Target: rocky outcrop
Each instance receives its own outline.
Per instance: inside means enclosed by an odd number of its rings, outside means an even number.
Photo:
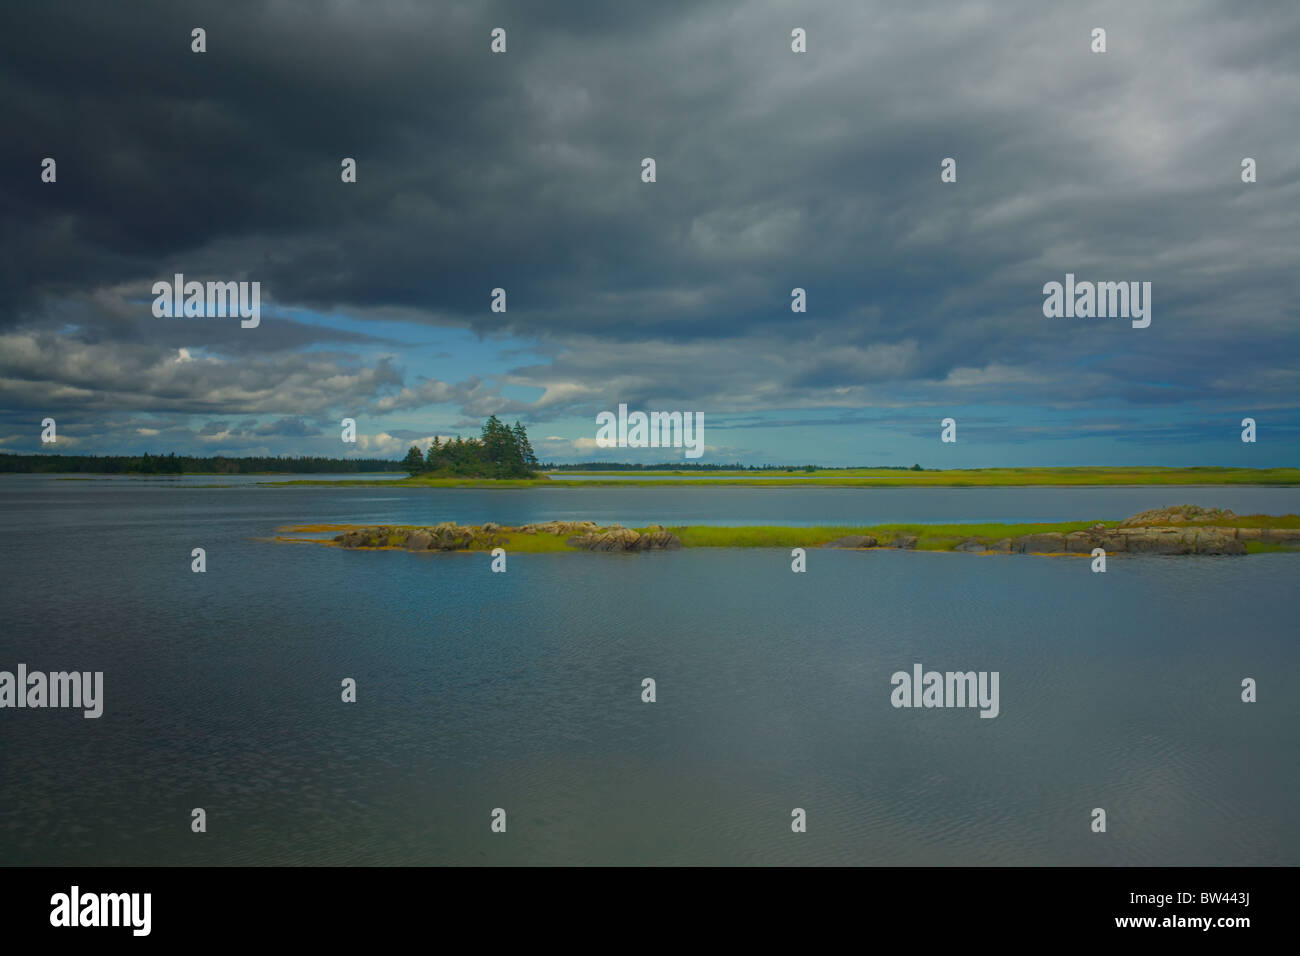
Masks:
[[[674,535],[663,530],[649,531],[643,534],[631,529],[615,527],[572,537],[566,540],[566,545],[584,550],[602,552],[624,552],[658,550],[676,550],[682,547],[681,541]]]
[[[1120,530],[1126,544],[1126,550],[1130,553],[1179,554],[1246,554],[1245,543],[1237,539],[1233,533],[1234,529],[1210,528],[1134,528]]]
[[[682,542],[676,536],[669,532],[661,530],[646,533],[641,535],[637,542],[637,550],[676,550],[682,548]]]
[[[1119,527],[1124,528],[1129,527],[1146,528],[1176,526],[1191,522],[1206,523],[1217,521],[1231,522],[1238,518],[1232,510],[1209,508],[1192,505],[1180,505],[1168,508],[1148,510],[1133,516],[1120,523]]]
[[[1090,554],[1095,548],[1102,548],[1108,553],[1187,555],[1193,554],[1232,555],[1246,554],[1245,542],[1237,538],[1233,528],[1194,527],[1122,527],[1115,529],[1095,528],[1090,530],[1072,532],[1067,535],[1053,533],[1025,535],[1012,541],[1012,550],[1019,553],[1053,553]]]
[[[1234,529],[1204,528],[1199,530],[1193,543],[1194,550],[1188,553],[1222,555],[1242,555],[1248,553],[1244,543],[1237,539],[1233,533]]]
[[[953,550],[968,552],[1005,552],[1035,554],[1068,554],[1088,555],[1100,547],[1110,554],[1210,555],[1241,555],[1247,553],[1246,542],[1250,540],[1300,546],[1300,529],[1269,529],[1204,526],[1186,522],[1199,522],[1208,518],[1222,520],[1235,519],[1233,512],[1180,505],[1176,508],[1145,512],[1113,527],[1098,523],[1087,529],[1064,534],[1055,532],[1035,533],[987,544],[983,538],[968,538],[955,545]],[[1152,518],[1180,521],[1167,526],[1144,523]]]
[[[638,533],[629,529],[613,529],[615,530],[597,531],[568,538],[565,543],[567,546],[590,551],[605,552],[635,550],[635,544],[640,539]]]
[[[566,522],[560,521],[531,524],[514,529],[517,533],[534,534],[540,533],[573,535],[589,533],[597,530],[599,526],[592,520]]]
[[[426,531],[421,530],[412,533],[406,538],[405,547],[409,550],[417,551],[420,550],[429,550],[433,543],[434,539],[432,534]]]
[[[1018,553],[1062,553],[1066,550],[1064,534],[1055,532],[1025,535],[1013,540],[1012,551]]]
[[[850,549],[857,548],[871,548],[877,546],[877,539],[870,535],[847,535],[826,543],[823,547],[830,548]]]
[[[449,522],[427,527],[409,528],[382,526],[352,529],[335,536],[333,540],[338,546],[349,549],[376,548],[403,548],[410,551],[458,551],[508,545],[510,535],[521,534],[534,535],[538,534],[569,535],[566,543],[571,547],[592,551],[630,551],[673,550],[682,547],[680,539],[656,525],[643,534],[616,524],[603,528],[590,521],[575,522],[549,522],[510,527],[490,522],[480,526],[462,526]]]
[[[1064,546],[1065,553],[1078,553],[1085,554],[1089,553],[1097,546],[1093,543],[1097,537],[1088,531],[1076,531],[1065,535]]]
[[[1133,516],[1113,527],[1098,523],[1088,528],[1063,535],[1056,533],[1032,534],[997,542],[988,549],[1037,554],[1063,553],[1088,555],[1096,548],[1102,548],[1109,554],[1123,553],[1173,555],[1241,555],[1247,553],[1246,541],[1254,541],[1300,546],[1300,529],[1241,528],[1217,526],[1212,523],[1236,521],[1238,517],[1231,510],[1181,505],[1175,507],[1151,510]],[[958,550],[975,550],[972,538],[958,546]]]

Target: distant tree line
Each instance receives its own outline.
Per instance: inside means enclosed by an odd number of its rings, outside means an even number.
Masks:
[[[402,461],[382,459],[341,459],[311,456],[198,457],[172,454],[151,456],[147,452],[139,456],[107,456],[51,454],[23,455],[0,453],[0,473],[158,474],[163,475],[196,474],[319,473],[363,473],[402,472]]]
[[[719,470],[758,472],[831,471],[848,469],[814,465],[754,465],[683,462],[648,463],[592,462],[539,465],[524,427],[518,422],[508,428],[493,415],[486,421],[480,438],[440,440],[436,438],[425,453],[413,445],[404,459],[331,458],[318,456],[228,456],[151,455],[147,452],[137,456],[0,453],[0,473],[167,474],[253,474],[284,473],[311,474],[396,473],[481,477],[532,477],[537,470],[560,471],[692,471]],[[850,466],[886,470],[925,470],[919,466]]]
[[[493,415],[484,423],[480,438],[463,439],[459,436],[444,442],[436,436],[425,453],[413,444],[401,464],[411,476],[446,477],[516,478],[534,478],[538,463],[525,429],[518,421],[510,428]]]

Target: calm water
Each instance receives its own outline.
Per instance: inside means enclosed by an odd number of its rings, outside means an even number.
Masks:
[[[17,511],[30,509],[113,511],[132,524],[142,521],[172,522],[177,514],[209,513],[222,524],[243,519],[248,534],[264,534],[281,522],[341,522],[434,523],[444,520],[514,524],[548,520],[591,520],[637,526],[648,524],[785,525],[987,522],[1044,522],[1123,518],[1141,511],[1181,503],[1230,508],[1240,514],[1300,513],[1300,488],[1199,486],[1044,487],[994,488],[664,486],[660,487],[569,487],[506,489],[434,489],[382,486],[394,476],[297,476],[312,479],[370,478],[376,488],[276,487],[270,483],[289,479],[260,476],[190,476],[163,479],[111,477],[69,480],[43,476],[0,476],[1,507]]]
[[[146,481],[75,482],[17,475],[0,481],[1,668],[104,670],[106,714],[97,721],[63,710],[0,710],[0,863],[460,863],[1300,864],[1299,780],[1300,554],[1218,558],[1114,558],[1106,575],[1089,574],[1086,560],[878,552],[811,552],[808,574],[792,575],[785,551],[709,550],[637,555],[511,555],[507,575],[489,573],[487,556],[356,552],[256,540],[293,521],[522,521],[569,517],[635,523],[802,523],[1109,518],[1183,501],[1249,512],[1300,512],[1300,491],[1262,488],[1086,489],[577,488],[500,491],[233,487],[217,489]],[[999,670],[1001,716],[980,720],[975,710],[894,710],[889,675],[918,661],[935,670]],[[1239,702],[1243,676],[1260,680],[1259,704]],[[209,833],[189,833],[189,810],[207,809]],[[807,809],[809,833],[790,833],[790,808]],[[1107,809],[1109,833],[1089,833],[1089,811]],[[341,678],[358,680],[358,704],[339,702]],[[207,548],[207,574],[190,573],[190,548]],[[508,810],[508,833],[489,832],[492,808]],[[640,703],[640,680],[657,679],[658,703]]]

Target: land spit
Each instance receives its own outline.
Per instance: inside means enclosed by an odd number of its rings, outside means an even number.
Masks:
[[[658,524],[635,530],[618,524],[599,525],[593,521],[557,521],[511,526],[495,524],[467,525],[445,522],[429,526],[393,526],[307,525],[283,530],[299,532],[339,532],[331,539],[281,538],[285,540],[312,540],[347,549],[390,549],[445,552],[489,550],[498,547],[527,552],[554,551],[632,552],[674,550],[686,547],[815,547],[862,550],[881,549],[1060,555],[1089,555],[1099,548],[1109,554],[1242,555],[1252,551],[1300,548],[1300,517],[1237,516],[1230,511],[1184,506],[1138,514],[1124,521],[1045,525],[894,525],[871,528],[797,528],[664,527]]]

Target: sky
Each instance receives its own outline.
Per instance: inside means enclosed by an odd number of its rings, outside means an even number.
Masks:
[[[524,423],[542,461],[683,461],[683,449],[597,448],[597,414],[618,409],[703,413],[705,462],[953,467],[1054,465],[1300,465],[1300,6],[1291,2],[808,2],[319,2],[50,2],[6,6],[0,45],[0,452],[398,457],[435,436],[474,435],[489,414]],[[1045,317],[1043,286],[1070,274],[1078,281],[1151,282],[1151,325],[1135,329],[1127,318]],[[237,317],[155,317],[152,287],[179,272],[188,280],[259,282],[261,322],[245,329]],[[357,442],[342,442],[344,417],[356,419]],[[1256,420],[1257,442],[1241,441],[1244,417]],[[342,182],[342,159],[356,159],[356,182]],[[942,419],[956,421],[956,442],[941,442]],[[41,442],[45,418],[57,421],[56,443]],[[1256,182],[1242,182],[1242,159],[1255,160]],[[806,312],[791,311],[793,289],[805,290]],[[1106,52],[1093,52],[1093,29],[1106,30]],[[956,182],[941,179],[943,159],[955,159]],[[194,28],[205,30],[206,52],[192,51]],[[806,52],[792,51],[794,29],[806,31]],[[55,182],[42,181],[44,158],[55,159]],[[495,28],[505,30],[505,53],[492,52]],[[644,158],[655,159],[655,182],[643,182]]]

